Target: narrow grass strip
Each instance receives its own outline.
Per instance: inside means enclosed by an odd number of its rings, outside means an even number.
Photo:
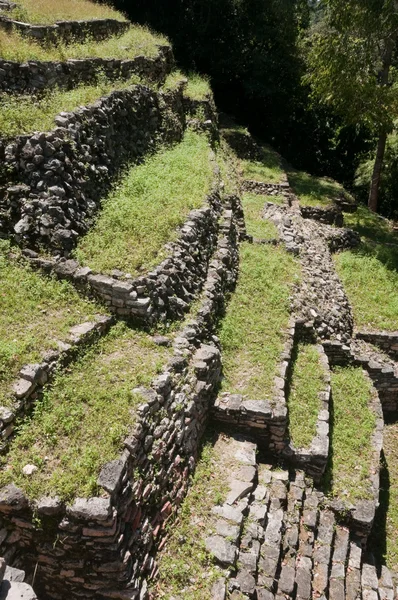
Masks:
[[[69,59],[99,58],[108,59],[131,59],[139,55],[150,57],[156,56],[159,52],[158,45],[168,44],[168,39],[159,34],[154,33],[144,26],[133,25],[123,34],[100,41],[96,41],[88,37],[84,42],[67,44],[62,42],[56,44],[44,45],[27,38],[17,32],[8,33],[0,30],[0,55],[3,60],[22,62],[35,60],[40,61],[65,61]]]
[[[266,200],[264,196],[260,195],[245,193],[242,197],[242,203],[244,211],[246,228],[247,233],[255,238],[267,240],[279,238],[278,232],[275,226],[268,220],[264,219],[263,214],[264,206]]]
[[[113,82],[101,77],[95,85],[80,85],[72,90],[63,90],[57,89],[50,91],[39,97],[31,96],[17,96],[6,94],[0,96],[0,136],[5,138],[23,134],[28,134],[38,131],[49,131],[55,127],[54,119],[62,111],[68,112],[92,103],[115,89],[125,89],[140,81],[137,75],[128,80],[114,81]]]
[[[283,179],[284,172],[281,166],[279,155],[268,146],[261,146],[262,160],[242,160],[241,163],[242,175],[244,179],[260,181],[266,183],[278,183]]]
[[[7,14],[14,19],[36,24],[52,24],[58,21],[70,20],[71,21],[83,20],[104,19],[110,18],[125,21],[126,17],[120,12],[116,10],[106,3],[98,3],[87,0],[58,0],[55,2],[52,0],[18,0],[17,7]]]
[[[116,458],[122,448],[122,442],[136,418],[135,408],[143,399],[132,391],[137,386],[148,385],[167,360],[171,350],[157,346],[144,333],[130,330],[121,322],[112,331],[66,372],[57,377],[53,386],[36,405],[32,418],[24,421],[11,445],[9,453],[2,461],[4,466],[0,472],[0,486],[12,482],[21,487],[32,500],[44,495],[58,495],[65,500],[71,500],[78,496],[88,496],[97,493],[97,480],[101,467],[107,462]],[[34,465],[39,469],[29,477],[23,475],[22,470],[27,463]]]
[[[56,348],[56,340],[64,340],[72,326],[92,319],[97,313],[104,314],[104,310],[91,301],[81,299],[71,284],[42,276],[27,266],[19,265],[7,258],[9,248],[6,242],[2,242],[0,248],[0,401],[2,405],[10,403],[10,384],[24,364],[40,361],[41,352]]]
[[[177,226],[183,224],[190,210],[201,207],[210,189],[213,178],[213,168],[210,158],[210,150],[207,135],[188,130],[182,142],[174,147],[164,150],[148,158],[142,165],[133,167],[120,182],[108,199],[104,202],[102,211],[94,227],[80,242],[75,255],[80,262],[101,273],[109,273],[116,268],[134,274],[144,271],[161,261],[164,257],[164,244],[177,238]]]
[[[381,489],[381,496],[380,501],[383,508],[387,510],[386,519],[385,523],[376,523],[376,528],[373,530],[378,534],[376,543],[385,542],[381,558],[385,561],[385,563],[390,570],[395,573],[398,571],[398,423],[393,423],[384,426],[383,437],[384,464],[386,477],[382,483],[386,486]],[[381,537],[385,525],[385,540]]]
[[[370,382],[365,376],[361,368],[349,367],[339,367],[334,370],[331,375],[333,406],[331,437],[331,444],[328,464],[324,479],[326,489],[331,496],[350,502],[371,498],[371,492],[370,472],[373,456],[373,451],[371,441],[377,419],[370,407],[372,396],[372,387]]]
[[[193,100],[205,100],[213,95],[208,78],[197,73],[191,72],[187,75],[178,70],[176,70],[169,74],[163,86],[165,90],[174,90],[180,82],[185,79],[187,82],[184,92],[185,96]]]
[[[292,169],[288,173],[289,182],[294,192],[298,197],[301,205],[306,206],[312,206],[327,207],[333,204],[336,198],[349,195],[345,191],[342,185],[332,179],[313,176],[305,172],[297,171]]]
[[[291,439],[296,448],[308,448],[316,434],[316,425],[321,403],[319,397],[319,393],[325,389],[325,374],[321,363],[319,351],[315,345],[300,342],[297,345],[293,359],[293,364],[291,381],[287,400],[289,415],[289,430]]]
[[[274,381],[284,343],[289,320],[289,298],[293,284],[299,280],[299,263],[282,248],[244,243],[241,248],[240,274],[236,290],[231,299],[219,333],[223,354],[224,374],[223,389],[231,392],[243,394],[252,399],[271,399]]]

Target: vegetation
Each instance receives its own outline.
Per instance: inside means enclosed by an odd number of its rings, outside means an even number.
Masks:
[[[265,146],[261,146],[261,159],[242,160],[240,164],[242,172],[242,176],[244,179],[253,180],[269,183],[279,183],[281,180],[284,174],[281,164],[281,160],[278,154],[269,147]]]
[[[266,200],[264,196],[260,195],[245,193],[247,194],[243,194],[242,201],[245,217],[245,221],[247,234],[252,235],[254,238],[267,240],[280,238],[276,228],[270,221],[265,219],[262,214]]]
[[[289,389],[287,401],[289,414],[289,430],[291,439],[296,448],[308,448],[316,434],[316,426],[318,415],[321,405],[319,394],[325,387],[325,374],[320,360],[320,356],[316,346],[308,343],[298,343],[293,360],[292,374]]]
[[[188,84],[185,93],[186,96],[194,100],[203,100],[208,98],[212,96],[212,92],[208,78],[200,75],[196,73],[189,73],[188,78]]]
[[[272,399],[273,386],[289,320],[289,298],[293,285],[299,278],[299,265],[283,248],[243,243],[241,249],[240,274],[236,290],[230,301],[225,318],[221,324],[219,333],[223,354],[224,374],[223,389],[236,393],[247,395],[250,399]]]
[[[168,44],[167,39],[163,36],[151,32],[147,27],[133,25],[123,34],[98,41],[88,38],[83,42],[67,43],[59,42],[58,44],[44,45],[27,38],[16,32],[9,33],[0,30],[0,55],[2,59],[23,62],[30,60],[53,61],[65,61],[69,59],[79,59],[96,57],[105,59],[109,58],[122,59],[127,59],[142,55],[150,57],[157,55],[159,44]]]
[[[170,523],[168,531],[169,537],[166,547],[159,557],[160,577],[153,592],[155,597],[170,600],[184,590],[184,599],[189,600],[201,600],[210,596],[211,587],[214,582],[221,574],[214,565],[211,557],[205,547],[205,540],[214,526],[215,518],[210,510],[224,498],[227,484],[225,471],[223,467],[224,456],[214,448],[210,441],[206,441],[203,446],[190,489],[180,509],[177,522]]]
[[[337,271],[344,285],[353,309],[356,326],[361,329],[384,330],[394,331],[398,328],[398,240],[387,221],[379,217],[364,207],[359,207],[358,211],[345,217],[347,226],[351,227],[361,235],[362,239],[361,245],[356,249],[335,255],[335,263]]]
[[[135,408],[143,399],[132,391],[137,386],[148,385],[167,360],[171,349],[159,347],[143,333],[130,330],[123,323],[119,323],[103,338],[65,372],[57,376],[51,389],[44,394],[44,398],[36,403],[32,417],[25,420],[18,428],[18,434],[12,442],[8,455],[2,459],[3,468],[0,474],[0,486],[12,482],[19,486],[33,499],[46,495],[58,495],[65,500],[71,500],[78,496],[89,496],[98,492],[96,483],[101,467],[107,462],[117,457],[122,448],[122,442],[135,420]],[[38,470],[27,478],[21,470],[27,464],[35,465]]]
[[[289,182],[295,194],[297,195],[302,206],[318,206],[322,207],[329,206],[337,199],[341,198],[347,195],[343,187],[338,183],[328,178],[324,178],[316,177],[304,172],[296,171],[291,169],[288,173]]]
[[[113,8],[105,3],[97,3],[90,0],[59,0],[55,3],[51,0],[18,0],[18,6],[7,14],[14,19],[35,24],[51,24],[57,21],[74,20],[84,20],[103,19],[110,18],[120,20],[126,20],[123,14]]]
[[[109,273],[116,268],[135,274],[148,269],[161,261],[164,256],[164,244],[177,238],[177,227],[184,222],[190,210],[201,207],[210,188],[213,177],[213,170],[209,152],[209,145],[206,135],[187,131],[182,142],[174,147],[162,151],[147,159],[142,165],[132,168],[120,182],[106,201],[95,225],[91,230],[79,243],[76,253],[78,260],[97,271]]]
[[[62,111],[66,112],[75,110],[80,106],[92,103],[115,89],[125,89],[139,82],[138,76],[134,76],[128,80],[112,81],[100,77],[95,85],[80,85],[71,90],[64,90],[56,89],[47,92],[39,97],[4,94],[0,96],[0,136],[5,137],[10,137],[18,135],[32,133],[36,131],[48,131],[55,127],[54,119]]]
[[[58,340],[65,341],[70,327],[93,319],[98,312],[104,314],[104,310],[91,302],[81,299],[73,287],[68,283],[45,277],[25,266],[8,258],[9,246],[3,241],[0,247],[0,280],[1,284],[0,303],[0,404],[10,404],[10,385],[23,365],[41,361],[41,352],[51,349],[56,349]]]
[[[332,415],[331,444],[327,469],[324,478],[325,489],[331,496],[340,498],[349,502],[370,498],[371,486],[370,473],[373,456],[371,440],[375,428],[376,418],[370,407],[370,403],[372,396],[372,387],[361,368],[351,367],[338,367],[332,372],[331,380],[333,404]]]

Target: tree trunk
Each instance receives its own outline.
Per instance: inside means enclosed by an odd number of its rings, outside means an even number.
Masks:
[[[371,211],[377,212],[378,202],[378,195],[381,176],[386,145],[387,137],[386,131],[382,131],[379,136],[376,155],[372,176],[370,191],[368,201],[368,206]]]

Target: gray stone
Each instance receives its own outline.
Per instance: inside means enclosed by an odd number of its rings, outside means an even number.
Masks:
[[[105,464],[101,470],[100,474],[97,481],[98,485],[102,487],[111,494],[115,493],[119,489],[124,471],[126,462],[124,459],[120,458]]]
[[[55,516],[63,513],[64,509],[64,504],[58,496],[53,497],[42,497],[36,504],[36,509],[39,515]]]
[[[234,565],[236,558],[237,550],[235,546],[224,538],[220,536],[211,536],[205,539],[205,543],[207,551],[210,552],[221,565],[226,567]]]
[[[9,484],[0,490],[0,512],[20,511],[28,508],[29,504],[28,499],[20,488],[18,488],[13,484]]]
[[[90,521],[105,521],[111,516],[111,507],[109,498],[91,498],[87,499],[83,498],[77,498],[72,506],[67,507],[67,513],[71,518],[82,519]]]
[[[255,579],[252,574],[248,571],[244,569],[240,569],[237,574],[236,579],[239,584],[241,592],[248,595],[250,598],[254,594],[256,583]]]
[[[225,600],[226,598],[226,583],[224,578],[219,578],[213,585],[211,591],[211,600]]]
[[[232,505],[236,503],[240,499],[246,496],[250,493],[253,488],[253,484],[251,483],[244,482],[233,480],[230,485],[230,491],[226,499],[226,504]]]
[[[3,579],[10,581],[19,582],[24,582],[25,576],[25,571],[8,566],[6,566]],[[4,561],[4,558],[0,560]]]
[[[216,523],[216,530],[217,534],[223,537],[227,538],[236,545],[238,541],[240,533],[240,527],[231,524],[225,521],[218,520]]]
[[[37,600],[37,597],[32,588],[28,584],[20,582],[13,582],[3,581],[0,588],[0,600]]]

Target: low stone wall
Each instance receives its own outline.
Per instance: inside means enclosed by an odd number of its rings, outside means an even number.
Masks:
[[[218,218],[221,212],[221,201],[218,182],[212,192],[206,199],[206,207],[191,211],[186,222],[180,229],[179,240],[168,244],[169,257],[164,260],[152,271],[135,279],[121,272],[115,277],[93,273],[89,267],[82,267],[76,260],[64,260],[54,261],[31,257],[30,263],[54,274],[61,279],[68,279],[80,290],[87,295],[99,299],[113,312],[120,317],[132,319],[143,324],[151,325],[158,321],[181,318],[187,310],[191,302],[198,294],[205,280],[208,264],[217,242],[218,228]]]
[[[398,360],[398,331],[394,332],[357,332],[356,336],[358,340],[359,339],[374,345],[378,347],[383,351],[390,355],[394,360]]]
[[[291,190],[288,181],[283,181],[279,183],[267,183],[259,181],[253,180],[248,180],[246,179],[242,181],[241,188],[243,192],[247,192],[256,194],[261,195],[281,195],[285,196],[287,201],[291,194]]]
[[[44,386],[50,382],[54,374],[71,362],[82,347],[90,345],[100,336],[107,332],[113,321],[113,317],[101,316],[94,322],[86,322],[71,328],[68,339],[57,342],[58,349],[52,350],[43,354],[40,363],[24,365],[11,388],[11,403],[9,408],[0,405],[0,451],[4,451],[15,428],[15,424],[32,406],[40,395]]]
[[[99,72],[111,80],[122,79],[127,80],[133,75],[137,75],[152,82],[163,83],[167,76],[171,71],[174,65],[174,59],[171,47],[167,46],[159,46],[158,56],[151,58],[141,55],[131,59],[107,59],[99,58],[69,59],[64,62],[58,61],[29,61],[22,63],[0,59],[0,91],[16,93],[29,93],[52,89],[56,86],[60,88],[72,89],[77,85],[82,83],[91,84],[96,82]]]
[[[300,212],[302,217],[306,219],[312,219],[320,222],[324,224],[335,225],[342,228],[344,221],[343,215],[340,208],[336,207],[323,208],[319,207],[304,206],[300,206]]]
[[[125,441],[125,450],[119,458],[104,466],[99,476],[100,496],[87,499],[81,498],[66,506],[56,498],[43,498],[31,505],[21,490],[12,485],[0,490],[0,545],[9,559],[23,563],[28,571],[36,574],[36,587],[41,599],[62,600],[83,598],[147,598],[145,578],[156,570],[154,554],[160,544],[168,519],[182,500],[188,487],[189,477],[194,468],[202,434],[205,426],[210,403],[218,385],[221,367],[220,352],[213,334],[215,324],[224,307],[225,297],[235,282],[237,274],[237,234],[232,212],[225,210],[216,251],[210,263],[199,311],[175,339],[173,357],[163,373],[155,379],[149,389],[135,390],[143,397],[143,404],[139,407],[137,423],[131,434]]]
[[[62,113],[55,118],[57,126],[52,132],[21,136],[9,141],[0,140],[0,226],[3,233],[13,238],[22,247],[34,248],[41,246],[66,256],[73,248],[79,235],[87,231],[100,205],[101,200],[109,190],[112,182],[123,166],[137,160],[162,142],[181,141],[185,126],[182,89],[164,93],[155,91],[143,85],[137,85],[129,89],[113,92],[90,106],[82,107],[71,113]]]
[[[88,37],[97,41],[105,39],[109,37],[123,33],[128,30],[131,24],[127,21],[121,21],[114,19],[97,19],[81,21],[59,21],[52,25],[35,25],[17,21],[5,16],[0,15],[0,28],[8,32],[17,31],[23,35],[43,43],[56,43],[61,41],[68,42],[84,41]]]

